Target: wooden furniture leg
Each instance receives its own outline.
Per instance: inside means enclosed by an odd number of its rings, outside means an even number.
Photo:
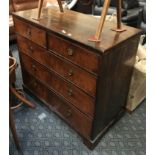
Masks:
[[[107,12],[110,4],[110,0],[105,0],[103,7],[102,13],[101,16],[100,22],[96,31],[96,32],[95,36],[93,36],[87,40],[90,40],[88,41],[100,42],[100,38],[104,24]],[[117,27],[115,28],[110,29],[117,32],[122,32],[126,30],[127,29],[122,28],[121,21],[121,10],[122,6],[121,3],[122,5],[122,0],[117,0]]]
[[[41,19],[40,18],[42,7],[44,0],[39,0],[38,7],[38,11],[37,20]]]
[[[31,108],[35,108],[36,106],[26,99],[21,93],[21,90],[19,93],[19,89],[18,89],[14,87],[13,86],[15,82],[15,70],[17,66],[17,62],[15,58],[11,57],[9,57],[9,88],[10,100],[10,102],[12,97],[10,96],[14,95],[21,101],[25,104],[29,106]]]
[[[9,106],[9,123],[10,129],[12,133],[13,138],[17,149],[20,151],[21,149],[18,138],[16,131],[14,119],[11,108],[10,109],[10,104]]]
[[[36,106],[23,97],[23,96],[18,93],[16,89],[10,86],[10,90],[12,94],[13,94],[20,100],[25,104],[29,106],[31,108],[35,108]]]
[[[117,0],[117,28],[112,28],[111,30],[118,32],[122,32],[126,30],[127,29],[122,28],[121,19],[121,14],[122,4],[122,0]]]
[[[61,0],[57,0],[59,6],[60,12],[64,12],[63,9]]]
[[[104,24],[107,12],[110,4],[110,0],[105,0],[104,5],[103,3],[103,8],[100,21],[98,26],[96,32],[95,36],[93,36],[87,40],[97,42],[101,41],[100,40],[100,38]]]
[[[117,0],[117,28],[120,29],[121,29],[121,4],[122,0]]]
[[[42,8],[44,0],[39,0],[38,6],[38,10],[37,19],[33,18],[33,19],[38,20],[40,19]],[[63,7],[61,1],[62,0],[57,0],[59,6],[60,12],[65,12],[63,11]]]

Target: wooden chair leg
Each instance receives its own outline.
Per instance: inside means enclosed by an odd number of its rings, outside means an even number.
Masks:
[[[63,9],[63,8],[61,0],[57,0],[59,6],[60,12],[64,12]]]
[[[42,8],[44,0],[39,0],[38,7],[38,11],[37,20],[41,19],[40,18]]]
[[[88,39],[88,41],[99,42],[101,41],[100,38],[102,31],[105,21],[107,12],[110,4],[110,0],[105,0],[103,6],[103,8],[100,20],[96,31],[95,36],[90,36],[92,37]]]
[[[33,18],[33,19],[38,20],[40,19],[42,9],[44,0],[39,0],[38,7],[38,12],[37,19]],[[64,12],[61,0],[57,0],[59,6],[60,12]]]
[[[20,100],[25,104],[29,106],[31,108],[35,108],[36,106],[27,100],[21,95],[16,91],[16,89],[10,86],[10,90],[12,94],[13,94]]]
[[[122,29],[121,18],[121,14],[122,4],[122,0],[116,0],[117,4],[117,27],[115,28],[110,29],[117,32],[122,32],[127,30],[123,28]]]
[[[20,152],[21,150],[21,149],[18,138],[15,126],[14,118],[12,112],[12,110],[11,110],[9,105],[9,124],[12,134],[16,147]]]

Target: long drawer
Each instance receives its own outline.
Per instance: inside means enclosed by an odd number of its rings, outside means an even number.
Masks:
[[[67,100],[79,109],[84,113],[88,115],[93,116],[94,110],[94,104],[95,102],[93,98],[89,96],[85,93],[73,85],[65,81],[54,73],[49,71],[49,70],[44,67],[29,57],[24,54],[21,54],[21,57],[22,69],[26,70],[30,73],[36,77],[44,83],[49,87],[58,93],[58,94],[63,96]]]
[[[86,49],[83,48],[65,40],[61,38],[54,35],[55,34],[49,33],[51,34],[47,34],[47,41],[48,49],[49,49],[66,58],[70,61],[87,69],[93,72],[98,73],[98,72],[100,57],[98,54],[94,53],[91,52]]]
[[[38,46],[32,42],[20,36],[17,36],[18,44],[20,51],[30,56],[40,63],[51,69],[69,81],[73,83],[77,86],[84,90],[84,91],[92,96],[95,96],[96,92],[96,85],[97,77],[84,70],[83,70],[68,62],[61,59],[55,55]]]
[[[17,33],[25,37],[30,40],[34,41],[36,43],[41,46],[46,47],[46,33],[45,31],[33,26],[30,24],[24,22],[16,18],[14,18],[15,28]]]
[[[64,101],[57,96],[51,91],[45,87],[42,83],[34,78],[34,77],[24,70],[23,71],[23,77],[24,85],[40,99],[48,105],[50,106],[53,111],[54,111],[61,117],[68,122],[70,126],[71,126],[82,135],[85,137],[89,138],[90,136],[92,125],[92,120],[87,117],[75,108],[69,104],[65,101]]]

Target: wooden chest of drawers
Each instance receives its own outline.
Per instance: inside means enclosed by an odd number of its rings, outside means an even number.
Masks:
[[[120,34],[110,30],[116,24],[106,22],[102,36],[102,41],[99,43],[89,42],[88,39],[94,33],[98,23],[98,19],[93,17],[72,11],[66,10],[63,14],[54,8],[49,9],[44,9],[40,21],[33,20],[37,15],[37,9],[18,12],[13,14],[17,36],[18,46],[20,53],[20,58],[23,76],[24,88],[40,99],[41,101],[56,113],[80,134],[89,148],[93,148],[105,132],[124,112],[124,107],[125,107],[134,63],[140,35],[140,30],[126,26],[124,27],[128,30]]]

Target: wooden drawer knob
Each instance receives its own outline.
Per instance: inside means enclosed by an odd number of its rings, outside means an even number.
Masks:
[[[27,31],[27,36],[30,37],[31,35],[31,29],[29,27]]]
[[[67,112],[66,116],[69,117],[73,116],[72,115],[71,109],[68,109]]]
[[[29,48],[30,53],[32,53],[34,49],[33,48],[31,45]]]
[[[68,73],[69,76],[72,76],[73,74],[73,70],[71,68]]]
[[[69,48],[67,50],[69,56],[72,56],[74,53],[73,49]]]
[[[36,81],[33,83],[34,87],[37,87],[38,85]]]
[[[68,91],[68,95],[71,96],[73,95],[73,93],[72,89],[69,89]]]
[[[37,71],[36,67],[33,63],[32,67],[33,71]]]

